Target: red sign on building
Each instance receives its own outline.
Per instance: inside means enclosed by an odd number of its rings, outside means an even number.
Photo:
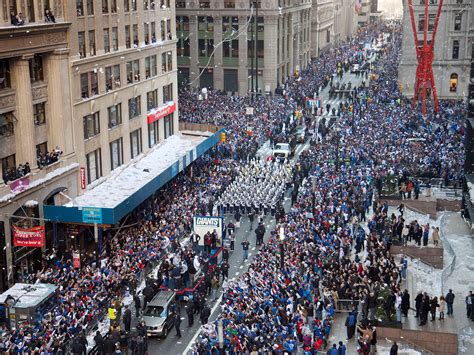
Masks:
[[[162,106],[157,108],[153,110],[147,114],[147,120],[148,124],[152,123],[172,113],[176,110],[176,103],[174,102],[170,102]]]
[[[81,267],[80,254],[81,253],[75,252],[73,254],[73,267],[75,268],[79,268]]]
[[[13,226],[14,247],[20,247],[18,246],[28,247],[44,247],[44,236],[45,238],[44,226],[39,226],[27,229],[16,227],[18,226]]]
[[[86,168],[82,167],[80,169],[80,182],[81,188],[82,190],[86,189],[86,174],[85,169]]]

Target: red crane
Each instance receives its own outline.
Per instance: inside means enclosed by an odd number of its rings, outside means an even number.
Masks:
[[[423,43],[419,44],[417,28],[416,29],[415,18],[413,7],[412,0],[408,0],[410,15],[414,38],[418,64],[416,72],[415,87],[413,101],[413,107],[415,107],[421,96],[422,106],[422,111],[423,115],[426,115],[426,104],[428,93],[431,90],[434,103],[435,112],[439,112],[439,107],[436,90],[432,66],[434,54],[433,53],[436,33],[442,8],[443,0],[439,0],[436,19],[432,30],[432,37],[430,41],[428,39],[428,25],[429,21],[428,10],[428,2],[431,0],[424,0],[425,9],[424,18]]]

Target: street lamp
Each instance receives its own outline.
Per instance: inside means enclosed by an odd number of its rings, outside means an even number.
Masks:
[[[283,269],[284,267],[284,238],[285,240],[284,227],[282,226],[280,226],[279,234],[279,238],[280,256],[280,269]]]

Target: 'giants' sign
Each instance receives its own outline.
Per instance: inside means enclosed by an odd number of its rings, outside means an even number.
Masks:
[[[147,120],[148,124],[150,124],[172,113],[176,110],[176,103],[174,102],[167,102],[166,104],[150,111],[147,115]]]

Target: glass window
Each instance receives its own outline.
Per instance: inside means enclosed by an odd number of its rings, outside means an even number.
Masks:
[[[83,117],[84,139],[88,139],[97,135],[100,133],[100,119],[99,112],[94,112],[96,113],[90,114],[88,115]]]
[[[132,11],[137,11],[137,1],[139,0],[131,0],[132,6]]]
[[[123,0],[124,2],[124,12],[129,12],[130,10],[130,0]]]
[[[172,83],[164,86],[163,87],[163,102],[165,103],[171,101],[173,101],[173,85]]]
[[[150,43],[150,28],[149,24],[145,23],[144,26],[144,41],[145,45],[151,44]]]
[[[44,80],[43,71],[43,63],[42,56],[38,54],[35,54],[29,61],[30,76],[31,82],[35,82],[42,81]]]
[[[177,55],[183,57],[181,56],[189,57],[190,55],[190,44],[189,37],[185,38],[182,38],[178,39],[177,46]],[[229,42],[224,42],[224,46],[227,43]]]
[[[98,94],[98,84],[97,73],[93,71],[91,72],[81,74],[80,78],[81,90],[81,97],[83,98],[87,98]]]
[[[172,71],[173,69],[172,52],[173,51],[168,51],[167,54],[167,71]]]
[[[84,11],[83,0],[76,0],[76,12],[78,17],[80,17],[84,15]]]
[[[141,133],[141,129],[138,129],[130,133],[130,139],[131,157],[132,159],[139,155],[142,151]]]
[[[152,43],[156,43],[156,24],[155,22],[151,22],[151,26],[150,24],[151,30],[151,41]]]
[[[176,0],[176,8],[186,8],[186,0]]]
[[[152,91],[147,92],[147,111],[149,111],[157,107],[158,105],[158,91],[157,89]]]
[[[101,153],[101,151],[102,150],[98,149],[86,155],[87,173],[87,183],[89,184],[102,176]]]
[[[235,8],[235,0],[224,0],[224,8]]]
[[[15,154],[8,156],[1,159],[2,165],[2,177],[5,183],[9,182],[7,181],[15,180],[16,176],[16,168],[17,170],[16,163]],[[1,137],[1,133],[0,131],[0,135]]]
[[[457,90],[458,78],[458,74],[454,73],[450,75],[450,92],[456,92]]]
[[[38,160],[42,159],[47,155],[48,151],[47,146],[47,142],[44,142],[37,145],[36,146],[36,156]],[[43,162],[42,164],[37,164],[40,165],[48,165],[47,162]]]
[[[109,124],[108,125],[109,129],[113,128],[121,124],[122,122],[122,118],[121,105],[119,102],[119,104],[108,107],[108,120]]]
[[[173,124],[173,114],[171,114],[164,117],[164,137],[165,139],[172,135],[173,135],[174,131]]]
[[[157,75],[157,57],[158,56],[154,55],[145,58],[145,70],[146,78],[148,78],[153,77]]]
[[[166,62],[167,58],[166,53],[162,53],[161,55],[162,59],[161,57],[162,63],[161,63],[162,65],[162,73],[165,73],[167,68]]]
[[[94,0],[87,0],[87,14],[90,15],[94,15]]]
[[[210,8],[210,0],[199,0],[199,7],[202,8]]]
[[[231,40],[233,41],[228,41],[223,43],[223,57],[230,58],[238,58],[239,56],[239,40]]]
[[[138,38],[138,25],[134,24],[132,29],[133,31],[133,41],[134,47],[138,47],[139,43]]]
[[[13,112],[6,112],[8,113],[4,113],[0,114],[0,137],[6,137],[14,134],[14,124],[13,126],[14,117]]]
[[[109,30],[108,28],[104,28],[103,32],[104,42],[104,51],[105,53],[109,53],[110,51],[110,39]]]
[[[89,31],[88,30],[89,40],[89,52],[91,56],[92,56],[96,55],[96,51],[95,36],[95,31],[93,30]]]
[[[126,48],[131,48],[130,25],[125,25],[125,40]]]
[[[213,21],[213,17],[209,16],[198,16],[198,30],[201,31],[209,32],[213,32],[214,27]]]
[[[159,139],[159,121],[155,121],[149,124],[148,125],[149,144],[149,148],[153,147],[154,145],[158,143]]]
[[[177,15],[176,20],[177,31],[189,31],[189,17],[187,16],[178,16]]]
[[[120,88],[121,84],[120,71],[120,65],[113,65],[115,66],[107,67],[105,68],[106,90],[106,92],[119,88]]]
[[[120,138],[110,143],[110,148],[111,166],[111,170],[113,170],[123,164],[123,151],[122,138]]]
[[[110,0],[111,2],[111,13],[117,13],[117,0]]]
[[[78,31],[78,46],[79,54],[80,58],[84,58],[86,55],[86,48],[85,37],[85,33],[84,31],[80,31],[79,33]]]
[[[10,88],[11,86],[11,80],[10,73],[9,60],[7,59],[0,59],[0,89]]]
[[[141,96],[137,96],[128,100],[129,115],[129,119],[132,119],[140,116],[141,112]]]
[[[45,108],[45,104],[43,101],[42,103],[34,104],[33,107],[34,124],[38,126],[46,123]]]
[[[462,23],[462,13],[460,12],[456,14],[455,13],[454,24],[454,30],[457,31],[461,31]]]
[[[165,41],[166,35],[166,22],[165,20],[161,20],[160,22],[161,30],[161,41]]]
[[[459,48],[460,44],[459,40],[453,40],[452,58],[453,59],[459,59]]]
[[[104,14],[108,14],[109,10],[108,5],[108,0],[102,0],[102,13]]]
[[[166,28],[167,32],[166,37],[167,40],[172,40],[172,34],[171,21],[172,20],[168,19],[166,21]]]
[[[119,47],[118,42],[118,28],[116,27],[112,27],[112,45],[113,51],[118,51]]]
[[[130,84],[140,81],[139,61],[138,58],[137,60],[131,61],[126,63],[127,77],[127,83]]]

